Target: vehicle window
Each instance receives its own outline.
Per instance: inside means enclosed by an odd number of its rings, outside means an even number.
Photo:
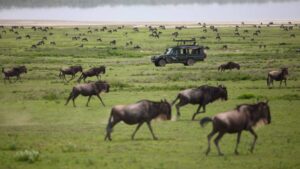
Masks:
[[[181,49],[180,52],[180,54],[186,55],[189,54],[189,49]]]
[[[173,48],[170,48],[166,49],[166,50],[165,54],[169,55],[173,53],[174,53],[172,49]]]
[[[200,49],[193,49],[191,52],[191,54],[200,54]]]

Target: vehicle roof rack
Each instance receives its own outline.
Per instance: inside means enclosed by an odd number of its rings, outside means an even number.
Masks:
[[[190,39],[183,39],[177,40],[173,39],[173,41],[177,42],[177,46],[182,45],[188,45],[187,43],[189,43],[189,45],[195,45],[196,45],[196,39],[194,38]]]

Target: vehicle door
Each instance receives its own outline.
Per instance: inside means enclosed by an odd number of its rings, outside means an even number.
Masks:
[[[179,53],[177,56],[178,56],[178,61],[181,63],[185,63],[187,59],[188,53],[189,55],[189,50],[186,48],[180,48]]]

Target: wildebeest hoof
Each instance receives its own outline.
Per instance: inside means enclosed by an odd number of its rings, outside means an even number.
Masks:
[[[239,152],[237,151],[235,151],[235,155],[239,155]]]

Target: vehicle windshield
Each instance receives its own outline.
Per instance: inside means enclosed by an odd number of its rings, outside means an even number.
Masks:
[[[168,48],[167,50],[166,48],[165,54],[168,55],[172,54],[172,50],[173,52],[172,48]]]

